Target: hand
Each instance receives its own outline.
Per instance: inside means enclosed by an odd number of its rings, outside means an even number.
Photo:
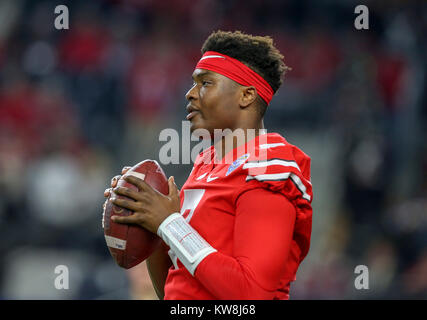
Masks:
[[[113,188],[117,186],[118,181],[121,177],[121,175],[115,175],[111,180],[111,187],[104,190],[104,197],[108,198],[104,201],[103,207],[103,211],[105,211],[106,206],[110,196]],[[124,166],[122,170],[122,175],[123,175],[132,167],[128,166]]]
[[[119,179],[121,178],[121,176],[127,173],[127,171],[132,167],[128,166],[123,167],[121,174],[123,174],[114,176],[111,180],[111,188],[109,188],[105,189],[104,193],[104,197],[108,198],[104,204],[104,207],[106,203],[111,194],[112,189],[116,187]]]
[[[170,215],[176,212],[180,212],[180,205],[179,190],[174,181],[174,177],[168,178],[169,191],[169,195],[164,195],[153,188],[144,181],[133,176],[124,175],[123,179],[137,187],[139,191],[135,191],[125,187],[114,187],[112,190],[115,194],[127,197],[133,200],[119,199],[113,195],[111,199],[115,205],[125,208],[134,212],[134,214],[127,216],[113,216],[112,221],[119,223],[132,224],[136,224],[154,233],[157,233],[158,228],[163,221]]]

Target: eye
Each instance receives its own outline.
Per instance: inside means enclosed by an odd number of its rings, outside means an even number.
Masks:
[[[204,86],[209,84],[212,82],[204,80],[203,82],[202,80],[202,85]]]

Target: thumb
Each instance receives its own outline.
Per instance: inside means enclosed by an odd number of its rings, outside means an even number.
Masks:
[[[172,176],[168,178],[169,192],[169,196],[175,196],[179,195],[179,190],[176,184],[173,176]]]

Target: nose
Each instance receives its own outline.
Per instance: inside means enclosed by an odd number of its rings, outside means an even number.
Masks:
[[[197,99],[197,88],[196,90],[197,84],[194,84],[188,91],[185,96],[185,98],[189,101],[191,101]]]

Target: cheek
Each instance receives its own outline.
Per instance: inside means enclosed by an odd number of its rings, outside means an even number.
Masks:
[[[214,115],[215,115],[216,111],[217,108],[220,101],[218,93],[216,89],[215,88],[211,88],[207,89],[206,88],[202,88],[199,94],[201,106],[201,111],[204,118],[209,119],[211,120]]]
[[[235,99],[234,95],[236,93],[229,90],[225,90],[220,86],[216,86],[208,89],[202,88],[200,92],[200,101],[203,107],[202,109],[203,119],[207,122],[206,124],[213,129],[220,129],[231,128],[237,116],[234,103]]]
[[[218,114],[218,118],[220,118],[224,124],[231,126],[234,122],[236,120],[238,107],[236,104],[236,101],[234,96],[234,92],[223,92],[221,95],[221,99],[218,99],[216,106],[216,113]]]

